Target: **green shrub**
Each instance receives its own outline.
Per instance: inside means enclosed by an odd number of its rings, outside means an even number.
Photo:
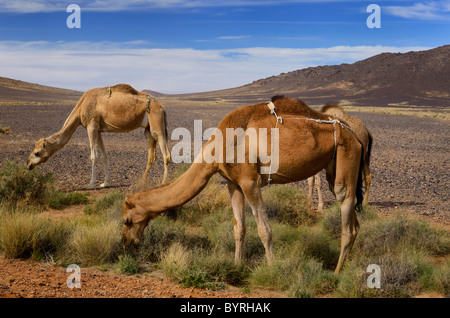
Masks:
[[[325,211],[323,218],[321,222],[324,229],[331,234],[334,238],[340,238],[342,229],[342,222],[339,203],[335,203],[335,204]],[[369,205],[364,205],[363,208],[357,215],[358,222],[361,224],[372,220],[376,220],[379,218],[377,212]]]
[[[14,204],[20,201],[24,201],[30,204],[39,204],[41,205],[46,203],[46,199],[50,193],[54,191],[54,177],[52,173],[42,174],[39,172],[39,168],[29,171],[25,164],[17,164],[10,162],[6,162],[0,171],[0,199]]]
[[[224,253],[222,249],[215,247],[208,251],[196,249],[193,254],[193,260],[191,266],[191,268],[195,269],[200,272],[206,272],[215,282],[229,284],[236,286],[241,286],[246,280],[249,274],[248,269],[243,263],[236,263],[234,260],[234,253]]]
[[[291,287],[292,282],[297,276],[299,272],[299,266],[300,258],[295,259],[291,258],[282,259],[276,258],[272,265],[268,265],[265,261],[258,266],[253,269],[250,275],[250,285],[255,288],[274,288],[278,290],[287,290]]]
[[[337,292],[340,296],[350,298],[371,298],[375,297],[390,298],[404,298],[411,297],[420,291],[418,266],[410,257],[389,255],[384,255],[371,259],[361,258],[351,262],[345,266],[344,270],[340,275],[340,281]],[[380,266],[381,273],[380,278],[380,288],[369,288],[367,285],[367,279],[370,274],[366,272],[368,264],[375,264]]]
[[[310,213],[308,199],[305,193],[301,191],[298,186],[286,185],[270,186],[263,192],[263,199],[266,204],[266,209],[268,217],[295,227],[305,224],[311,223],[313,219]]]
[[[183,225],[177,224],[166,217],[163,216],[156,219],[149,224],[148,228],[141,241],[138,252],[139,256],[142,261],[158,262],[162,254],[174,243],[182,243],[187,241],[186,229]]]
[[[435,228],[424,221],[399,215],[394,217],[380,219],[373,222],[367,223],[362,227],[355,244],[354,248],[368,255],[381,255],[403,250],[406,247],[422,251],[429,255],[447,255],[450,251],[450,242],[448,232]]]
[[[8,258],[32,258],[36,260],[47,259],[53,259],[63,252],[67,243],[67,239],[72,232],[72,228],[70,224],[66,222],[56,221],[51,221],[33,214],[27,213],[9,213],[3,214],[0,218],[0,248]]]
[[[432,268],[429,264],[427,267],[428,272],[426,273],[422,272],[421,281],[424,286],[427,290],[432,290],[436,291],[440,293],[446,297],[450,297],[450,260],[447,259],[445,263],[436,268]],[[429,279],[427,275],[431,276]],[[431,272],[431,275],[428,274]],[[427,281],[424,280],[427,279]]]
[[[220,282],[216,282],[214,278],[209,273],[202,271],[193,269],[195,270],[185,270],[180,273],[180,278],[179,282],[185,287],[192,287],[202,289],[207,289],[214,290],[223,289],[224,285]]]
[[[88,203],[88,197],[87,199],[88,194],[85,194],[76,192],[70,193],[65,193],[60,191],[56,191],[51,193],[46,200],[47,203],[50,208],[58,209],[62,209],[68,206],[79,205]]]
[[[114,192],[105,194],[89,204],[84,208],[84,213],[88,214],[99,214],[107,212],[111,212],[109,213],[117,218],[122,215],[122,206],[125,196],[121,193],[112,191]]]
[[[0,201],[13,206],[23,203],[29,205],[36,205],[40,206],[47,205],[51,208],[57,209],[61,209],[67,206],[73,205],[86,204],[88,201],[87,194],[77,193],[65,193],[57,189],[54,184],[55,180],[53,173],[44,174],[40,173],[39,167],[31,171],[24,165],[10,162],[6,162],[0,172]]]
[[[322,295],[334,292],[334,291],[338,285],[339,280],[338,276],[331,272],[323,269],[321,263],[312,259],[304,259],[300,266],[299,273],[296,280],[295,278],[289,289],[289,293],[292,297],[301,298],[312,298],[318,295]]]
[[[175,242],[166,250],[162,252],[161,259],[159,264],[161,268],[166,276],[177,281],[181,280],[181,273],[185,271],[189,268],[191,260],[191,253],[182,245],[178,242]]]
[[[232,213],[230,199],[226,185],[222,184],[220,175],[215,175],[210,179],[208,184],[200,194],[184,205],[176,210],[176,219],[177,219],[191,225],[201,225],[203,218],[220,211],[226,210],[231,219],[232,217]]]
[[[235,247],[233,216],[232,212],[227,209],[221,209],[203,219],[202,228],[205,233],[207,239],[210,241],[211,245],[222,250],[227,253],[234,253]],[[246,232],[243,250],[244,254],[244,258],[248,261],[259,260],[265,256],[265,250],[261,240],[257,232],[256,222],[253,216],[246,212]]]
[[[75,228],[70,239],[70,244],[69,249],[73,263],[81,264],[90,266],[103,264],[112,261],[116,258],[121,247],[121,242],[120,227],[117,221],[107,221],[103,223],[93,225],[78,224]]]
[[[136,259],[131,256],[127,254],[125,255],[119,255],[118,260],[118,267],[120,272],[124,274],[134,274],[138,272],[140,268],[139,263]]]

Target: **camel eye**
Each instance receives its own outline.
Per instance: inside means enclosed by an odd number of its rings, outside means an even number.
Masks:
[[[35,155],[37,157],[41,156],[40,155],[40,152],[35,152],[34,156]]]

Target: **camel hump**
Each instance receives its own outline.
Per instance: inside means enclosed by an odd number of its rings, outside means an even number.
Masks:
[[[343,112],[344,111],[343,108],[336,103],[333,103],[329,102],[322,107],[321,112],[324,113],[330,110],[334,110],[332,109],[338,110]]]
[[[286,97],[283,95],[276,95],[274,96],[273,96],[271,100],[272,102],[272,103],[276,101],[276,100],[283,99]]]
[[[109,88],[111,88],[111,93],[117,92],[130,94],[134,95],[138,95],[139,93],[138,91],[134,89],[131,85],[127,84],[117,84]]]

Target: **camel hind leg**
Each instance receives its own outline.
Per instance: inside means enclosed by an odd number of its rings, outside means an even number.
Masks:
[[[369,192],[372,180],[372,175],[370,171],[369,165],[366,163],[364,166],[364,174],[365,190],[363,202],[363,204],[367,204],[369,200]]]
[[[355,209],[356,193],[358,185],[358,179],[361,173],[360,162],[361,158],[356,157],[356,151],[354,156],[351,156],[342,149],[340,153],[338,150],[336,162],[335,171],[327,169],[327,178],[329,181],[330,187],[333,186],[333,191],[340,206],[341,212],[342,233],[341,234],[341,246],[339,258],[335,272],[335,273],[339,273],[342,268],[344,263],[348,259],[359,229],[359,224],[357,218]]]
[[[97,125],[93,124],[88,126],[87,129],[90,145],[90,149],[91,153],[90,157],[92,166],[91,179],[87,189],[96,189],[96,164],[99,158],[103,165],[104,171],[104,175],[105,181],[99,187],[109,187],[110,185],[109,162],[107,154],[100,131]]]
[[[262,196],[260,187],[257,181],[249,180],[239,184],[251,208],[257,224],[258,233],[265,248],[267,262],[271,266],[273,258],[272,247],[272,230],[271,230]]]
[[[338,262],[334,273],[339,273],[343,266],[343,265],[348,259],[359,229],[359,225],[354,207],[355,203],[355,196],[346,196],[344,200],[340,202],[341,214],[342,231],[341,238],[341,248]],[[341,192],[346,190],[337,190],[338,196],[341,196]]]
[[[103,164],[104,170],[104,175],[105,181],[100,186],[100,187],[105,188],[110,186],[110,181],[109,166],[109,162],[106,150],[103,141],[101,134],[102,133],[98,133],[98,145],[100,152],[100,158]]]
[[[171,155],[168,147],[168,143],[167,139],[165,135],[158,135],[158,140],[162,154],[163,154],[164,166],[164,172],[162,184],[168,181],[169,165],[171,161]]]
[[[324,206],[322,190],[322,186],[321,171],[314,176],[315,180],[316,187],[318,195],[318,210],[321,211],[322,211]]]
[[[315,175],[309,178],[308,179],[309,192],[308,192],[310,208],[312,209],[313,207],[313,198],[314,186],[315,184],[317,190],[319,203],[318,204],[318,211],[322,211],[324,205],[323,201],[322,188],[322,182],[320,172]]]
[[[145,183],[148,177],[148,175],[156,159],[156,141],[151,134],[149,129],[148,126],[145,130],[145,135],[147,138],[149,143],[148,154],[146,169],[142,178],[141,182]]]
[[[164,164],[164,173],[162,183],[168,182],[169,165],[171,161],[171,155],[168,146],[168,138],[166,122],[165,115],[166,117],[165,111],[161,109],[160,111],[153,113],[149,114],[149,123],[151,136],[158,142],[163,156]]]

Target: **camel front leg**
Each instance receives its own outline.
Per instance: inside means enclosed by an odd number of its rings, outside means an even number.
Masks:
[[[322,190],[322,181],[320,172],[314,176],[316,186],[318,195],[318,202],[319,200],[318,207],[318,211],[322,211],[324,206]]]
[[[99,157],[98,146],[98,140],[99,132],[97,127],[92,125],[87,127],[87,129],[90,145],[90,150],[91,152],[90,157],[92,168],[91,175],[91,179],[89,184],[86,189],[95,189],[96,185],[96,163]]]
[[[314,176],[307,178],[308,184],[308,196],[310,209],[313,209],[313,194],[315,181],[315,177]]]
[[[228,182],[228,188],[231,200],[232,207],[234,216],[234,227],[235,249],[235,261],[238,262],[242,261],[244,255],[243,250],[243,246],[246,232],[245,219],[245,202],[244,195],[241,189],[235,184],[231,182]]]
[[[271,265],[273,260],[272,243],[272,230],[271,230],[262,196],[260,187],[256,181],[245,181],[240,184],[242,190],[251,208],[257,224],[258,233],[262,241],[265,248],[266,254],[266,258],[269,265]]]
[[[107,154],[102,138],[101,133],[98,133],[98,144],[100,152],[100,158],[103,164],[104,168],[104,175],[105,179],[104,183],[101,184],[100,187],[105,188],[110,186],[110,181],[109,166],[109,162]]]

